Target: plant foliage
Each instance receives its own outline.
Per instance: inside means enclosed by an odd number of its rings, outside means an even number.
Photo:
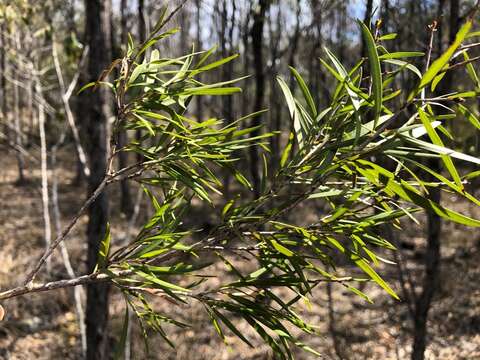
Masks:
[[[293,327],[312,335],[316,327],[305,322],[299,314],[302,303],[310,304],[313,289],[326,281],[335,281],[367,300],[372,300],[355,286],[358,281],[372,280],[397,300],[395,290],[375,271],[378,263],[386,260],[376,254],[379,248],[396,249],[383,235],[383,226],[401,227],[414,219],[419,210],[433,211],[443,218],[468,226],[480,226],[480,221],[459,213],[431,200],[428,194],[433,187],[463,197],[479,206],[479,201],[467,192],[465,184],[478,173],[462,174],[457,163],[480,164],[480,160],[446,147],[442,139],[446,130],[443,124],[462,116],[478,127],[478,119],[463,99],[477,96],[476,91],[458,90],[428,100],[421,91],[433,84],[451,61],[461,54],[468,58],[468,48],[457,50],[469,35],[471,20],[462,27],[453,44],[423,74],[408,58],[424,55],[418,52],[388,52],[386,43],[394,35],[376,36],[363,23],[359,23],[368,51],[368,59],[360,61],[349,70],[327,48],[322,71],[328,71],[336,82],[330,105],[318,110],[311,91],[298,70],[290,69],[300,91],[295,95],[282,78],[277,79],[296,130],[289,137],[275,171],[264,166],[261,195],[251,201],[247,195],[223,200],[219,175],[229,170],[243,188],[241,194],[250,194],[250,182],[238,171],[237,158],[250,146],[268,147],[265,139],[275,134],[248,135],[258,129],[246,126],[244,120],[260,114],[252,114],[238,120],[194,119],[188,116],[188,106],[194,96],[225,96],[242,91],[235,84],[242,79],[212,84],[201,83],[199,75],[214,70],[236,57],[211,61],[213,50],[196,52],[177,58],[166,58],[154,47],[158,41],[174,34],[177,30],[163,31],[163,17],[146,42],[137,46],[130,40],[125,57],[115,61],[98,82],[83,87],[109,86],[115,94],[118,110],[112,139],[112,155],[125,151],[139,154],[141,161],[117,172],[116,176],[138,182],[148,196],[154,213],[130,243],[119,246],[108,232],[101,250],[98,271],[106,274],[124,295],[130,310],[136,314],[143,329],[153,328],[171,345],[164,325],[189,326],[156,310],[151,299],[160,296],[174,304],[201,302],[219,336],[225,339],[225,331],[229,331],[251,346],[255,342],[237,328],[238,317],[246,322],[281,360],[292,358],[292,345],[317,353],[292,334]],[[208,205],[218,216],[218,223],[206,234],[184,226],[195,198]],[[292,221],[291,213],[305,207],[319,210],[315,220],[302,223]],[[120,131],[142,130],[142,136],[119,149],[116,140]],[[396,79],[403,72],[417,77],[417,85],[410,91],[396,88]],[[342,276],[336,266],[340,255],[358,269]],[[442,159],[445,173],[429,168],[424,159],[433,157]],[[224,263],[228,276],[208,271],[217,262]],[[106,80],[114,66],[120,69],[120,76],[111,83]],[[249,262],[251,271],[246,272],[238,267],[238,261]],[[473,67],[468,67],[468,73],[477,80]],[[369,66],[368,77],[363,76],[364,66]],[[225,205],[221,211],[217,208],[222,201]]]

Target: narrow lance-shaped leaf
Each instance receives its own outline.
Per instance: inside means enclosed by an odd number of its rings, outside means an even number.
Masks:
[[[296,79],[299,85],[305,99],[312,115],[312,117],[316,117],[317,115],[317,111],[313,97],[310,92],[304,80],[295,68],[291,67],[289,67],[292,73]]]
[[[289,109],[290,115],[293,121],[295,133],[297,140],[300,149],[302,149],[304,144],[305,132],[301,123],[301,119],[300,115],[297,110],[295,100],[288,86],[285,81],[281,78],[277,76],[277,81],[279,84],[286,100],[287,101],[287,105]]]
[[[430,138],[433,143],[439,146],[444,146],[441,139],[433,127],[426,113],[420,108],[418,110],[419,116]],[[441,154],[441,158],[450,174],[457,185],[461,188],[463,188],[463,184],[462,184],[460,176],[450,156],[446,154]]]
[[[105,236],[104,237],[100,244],[98,256],[98,267],[101,268],[105,268],[106,266],[107,261],[110,249],[111,234],[110,231],[110,225],[111,224],[107,223]]]
[[[375,128],[380,116],[382,108],[382,102],[383,90],[381,69],[380,62],[375,42],[373,37],[368,27],[362,22],[358,20],[359,25],[362,31],[363,36],[367,46],[368,56],[370,67],[370,72],[372,88],[373,96],[374,100],[375,118],[374,126]]]

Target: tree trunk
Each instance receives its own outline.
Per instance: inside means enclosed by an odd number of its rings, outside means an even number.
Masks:
[[[412,354],[412,360],[423,360],[425,351],[427,344],[427,327],[428,315],[433,297],[439,285],[439,267],[441,256],[441,218],[432,211],[427,211],[427,243],[425,255],[425,272],[422,291],[415,304],[414,334],[414,338]],[[459,0],[450,0],[450,10],[449,43],[453,41],[459,28]],[[452,74],[448,71],[439,86],[439,94],[443,94],[448,91],[448,87],[452,82]],[[430,199],[438,203],[441,201],[441,191],[436,187],[430,188]],[[429,160],[428,167],[437,172],[441,172],[440,160],[436,158]],[[442,51],[442,34],[441,29],[445,27],[441,23],[438,35],[438,47],[440,54]],[[439,0],[439,20],[444,4],[444,0]],[[433,175],[430,180],[435,181]]]
[[[88,181],[88,195],[91,195],[101,182],[107,172],[107,124],[109,102],[105,87],[101,87],[95,91],[86,92],[85,113],[85,133],[88,134],[87,149],[91,172]],[[96,81],[101,73],[108,65],[111,59],[110,46],[109,0],[85,0],[87,42],[90,48],[87,69],[88,81]],[[87,360],[100,360],[107,359],[108,351],[108,340],[107,331],[108,317],[109,287],[107,282],[87,285],[86,327],[87,331]],[[89,272],[93,271],[97,263],[97,259],[100,242],[105,234],[108,217],[108,195],[104,192],[93,202],[88,211],[87,239],[88,243],[87,268]]]
[[[263,47],[263,31],[265,19],[265,14],[270,4],[270,0],[259,0],[258,7],[254,10],[253,19],[253,23],[251,31],[253,61],[255,78],[255,97],[253,111],[251,112],[256,112],[262,110],[265,90],[265,79],[263,57],[262,51]],[[257,198],[260,194],[259,160],[258,148],[253,146],[250,149],[250,169],[254,195]],[[257,126],[261,124],[261,116],[257,116],[252,119],[251,126]],[[251,133],[252,138],[260,134],[260,130],[258,129]]]
[[[143,43],[146,39],[146,24],[144,10],[144,0],[138,0],[137,6],[138,24],[138,33],[139,43]],[[139,129],[135,131],[135,139],[139,142],[142,135],[142,133],[140,129]],[[136,157],[137,162],[143,161],[142,160],[142,156],[139,152],[138,154],[137,152]],[[142,58],[147,55],[148,49],[142,56]]]
[[[128,4],[127,5],[127,0],[121,0],[120,7],[120,44],[117,44],[113,35],[113,25],[112,28],[112,49],[115,53],[114,58],[120,58],[122,55],[121,46],[127,44],[127,32],[128,34],[126,12]],[[120,181],[120,211],[128,217],[132,215],[133,211],[133,205],[129,182],[126,178]],[[128,164],[128,152],[121,151],[118,155],[118,165],[120,169],[125,168]],[[127,134],[126,131],[119,131],[118,144],[119,148],[124,147],[128,142]]]
[[[235,0],[230,0],[229,2],[231,6],[231,16],[229,22],[227,1],[223,0],[221,6],[216,6],[215,8],[220,18],[220,25],[218,34],[222,57],[224,58],[230,55],[233,51],[233,33],[235,25],[236,5]],[[225,118],[227,123],[231,123],[234,119],[233,98],[232,96],[221,97],[222,105],[222,113]],[[227,81],[233,78],[233,66],[234,62],[230,62],[222,66],[221,81]],[[224,174],[223,184],[223,188],[226,198],[229,198],[230,190],[230,173],[227,169]]]
[[[281,96],[275,78],[279,71],[278,61],[280,58],[280,52],[279,50],[283,27],[282,24],[282,7],[278,5],[276,15],[268,17],[270,48],[270,65],[268,74],[269,90],[269,103],[271,104],[269,114],[269,118],[270,132],[282,131],[282,111]],[[269,165],[272,173],[276,170],[279,164],[280,158],[280,143],[281,139],[280,136],[273,136],[270,138],[271,156],[271,160]]]
[[[0,114],[4,123],[3,131],[5,136],[10,140],[9,138],[8,120],[7,122],[8,110],[7,93],[6,78],[7,64],[5,55],[7,47],[5,34],[6,30],[6,24],[2,21],[0,25],[0,89],[1,109]]]
[[[13,75],[13,98],[14,102],[13,107],[13,120],[15,132],[15,143],[18,148],[23,148],[22,133],[20,106],[19,81],[18,71],[19,70],[15,69]],[[16,183],[19,185],[25,184],[26,179],[24,174],[25,166],[24,156],[22,152],[18,151],[16,152],[18,171],[18,178]],[[14,36],[14,45],[15,51],[20,51],[20,41],[19,36],[21,35],[17,32]]]
[[[297,0],[296,5],[296,23],[294,33],[290,41],[290,53],[288,63],[289,66],[294,67],[296,66],[295,62],[298,45],[298,43],[300,32],[300,22],[301,8],[301,4],[300,0]],[[293,74],[290,74],[289,83],[289,87],[292,93],[295,94],[295,88],[296,82]],[[295,132],[293,120],[290,125],[290,134]],[[295,141],[292,145],[291,153],[294,154],[295,152],[296,145]]]
[[[373,9],[373,0],[367,0],[365,11],[364,20],[364,22],[369,28]],[[367,54],[367,46],[365,41],[363,37],[362,38],[361,56],[366,58]]]
[[[201,26],[201,0],[195,0],[196,8],[196,33],[197,51],[201,51],[203,46],[202,45],[202,40],[201,33],[202,35]],[[197,96],[196,99],[196,113],[197,121],[201,121],[203,118],[203,97],[201,96]]]

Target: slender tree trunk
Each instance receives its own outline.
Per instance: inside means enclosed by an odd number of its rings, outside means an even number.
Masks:
[[[296,55],[298,46],[300,31],[300,23],[301,7],[300,0],[297,0],[296,5],[296,23],[294,33],[290,41],[290,53],[288,63],[289,66],[294,67],[296,66],[295,59],[296,61]],[[293,74],[290,74],[289,83],[289,87],[293,95],[295,92],[295,88],[296,82]],[[290,133],[294,133],[294,124],[291,120],[290,129]],[[292,146],[291,154],[295,153],[296,144],[295,141]]]
[[[179,48],[180,54],[178,55],[183,55],[187,53],[190,49],[189,50],[190,44],[188,43],[189,25],[190,25],[188,17],[187,8],[183,7],[181,11],[179,12],[178,16],[181,30],[179,36],[180,34],[180,44]]]
[[[18,148],[23,148],[21,119],[20,106],[19,82],[18,69],[14,69],[13,80],[13,98],[14,102],[13,107],[13,120],[15,132],[15,142]],[[18,171],[18,175],[17,184],[20,185],[24,184],[26,180],[24,172],[25,170],[25,164],[24,157],[22,152],[16,152]],[[19,36],[21,35],[17,32],[14,36],[15,38],[14,43],[14,47],[16,51],[20,51],[20,41]]]
[[[42,101],[39,101],[38,108],[38,119],[39,133],[41,148],[41,182],[42,204],[43,210],[44,230],[45,248],[48,249],[51,244],[51,227],[49,194],[48,181],[47,145],[45,130],[45,111],[43,101],[41,86],[37,78],[36,85],[36,91]],[[51,260],[47,258],[46,269],[49,274],[51,270]]]
[[[367,0],[366,5],[364,19],[364,23],[368,26],[370,27],[370,23],[373,9],[373,0]],[[362,36],[362,41],[361,54],[362,58],[367,56],[367,46]]]
[[[0,24],[0,93],[1,109],[0,114],[2,117],[2,121],[4,122],[3,131],[8,141],[10,141],[9,136],[10,131],[8,127],[8,122],[7,118],[8,114],[7,88],[6,81],[6,74],[7,68],[6,57],[5,55],[7,47],[5,34],[6,30],[6,24],[3,20]]]
[[[139,43],[143,43],[146,39],[146,26],[145,15],[144,0],[138,0],[137,6],[138,26],[138,33]],[[140,129],[138,129],[135,133],[135,138],[138,142],[140,140],[142,133]],[[142,160],[142,155],[138,153],[136,154],[136,158],[137,162]],[[144,53],[143,55],[144,57],[148,54]]]
[[[278,75],[278,65],[277,63],[280,57],[279,50],[282,32],[282,7],[278,5],[276,15],[274,20],[271,16],[268,19],[270,43],[270,60],[271,64],[268,75],[270,87],[269,102],[271,105],[269,115],[270,131],[282,131],[282,115],[281,98],[275,77]],[[276,170],[278,166],[280,158],[280,146],[281,136],[273,136],[270,138],[271,154],[271,160],[269,166],[272,172]],[[274,27],[274,21],[275,20],[275,28]]]
[[[221,49],[222,57],[228,57],[233,50],[233,33],[235,26],[236,5],[236,1],[234,0],[227,1],[223,0],[221,6],[221,10],[217,5],[216,10],[220,17],[220,21],[219,40]],[[222,105],[222,111],[228,123],[232,122],[234,118],[233,97],[229,96],[221,97]],[[222,67],[222,76],[221,81],[226,81],[232,78],[233,74],[233,62],[230,62]],[[226,171],[224,174],[223,185],[224,193],[227,198],[229,197],[230,179],[230,172]],[[228,8],[227,3],[230,3],[231,7],[231,11],[230,22],[228,15]]]
[[[327,85],[325,73],[324,71],[318,71],[319,67],[318,60],[317,60],[320,56],[319,52],[322,48],[324,36],[323,26],[324,20],[322,4],[319,0],[312,0],[312,21],[311,28],[316,30],[313,36],[311,52],[309,64],[309,75],[311,80],[313,92],[313,96],[318,106],[329,103],[330,96]]]
[[[145,7],[144,0],[138,0],[137,8],[138,14],[138,32],[139,42],[141,42],[145,41],[146,37],[146,31],[145,12],[144,14]]]
[[[128,0],[121,0],[120,5],[120,28],[121,26],[120,35],[120,45],[116,44],[115,37],[113,33],[113,25],[112,28],[112,51],[115,53],[113,58],[117,58],[121,57],[121,46],[127,44],[127,20],[126,13],[128,5]],[[120,208],[123,214],[125,214],[128,218],[133,213],[133,205],[130,188],[130,185],[127,179],[120,180]],[[120,169],[125,168],[128,164],[128,153],[123,151],[118,154],[118,164]],[[127,133],[126,131],[120,131],[118,138],[118,145],[120,148],[125,146],[128,142]]]
[[[263,57],[263,32],[266,12],[270,4],[270,0],[259,0],[258,6],[254,9],[253,18],[253,23],[251,31],[253,61],[255,77],[255,97],[253,111],[254,112],[262,110],[265,90],[265,79]],[[259,155],[257,147],[252,146],[250,149],[250,168],[252,183],[254,190],[254,196],[257,197],[260,195],[259,159]],[[257,116],[252,119],[252,126],[257,126],[261,124],[261,117]],[[258,129],[251,133],[253,137],[259,135],[260,130]]]
[[[439,285],[439,266],[441,258],[441,218],[432,211],[427,211],[427,243],[425,255],[425,272],[422,291],[415,305],[414,334],[414,338],[412,354],[412,360],[423,360],[425,351],[427,344],[427,329],[428,315],[434,295]],[[450,11],[449,40],[451,43],[454,39],[459,27],[459,0],[450,0]],[[451,72],[447,72],[443,80],[439,85],[439,93],[443,94],[449,89],[447,87],[451,84],[452,78]],[[441,198],[440,190],[436,187],[432,187],[430,190],[430,199],[440,204]],[[429,159],[428,167],[437,172],[441,172],[441,168],[439,159]],[[442,23],[438,35],[438,43],[439,53],[443,51],[441,29],[445,28]],[[440,15],[444,7],[444,0],[439,0],[438,6]],[[436,179],[432,177],[432,182]]]
[[[250,72],[251,61],[250,60],[250,44],[249,31],[251,16],[251,10],[249,7],[246,11],[245,19],[243,23],[242,30],[242,34],[243,58],[243,74],[249,74]],[[247,78],[244,83],[243,91],[241,101],[241,109],[247,109],[250,103],[250,96],[249,98],[251,79]]]
[[[339,4],[338,13],[337,37],[338,41],[338,56],[341,63],[345,63],[346,59],[347,41],[346,42],[347,36],[346,37],[347,31],[347,9],[348,1],[345,0]]]
[[[383,28],[385,33],[388,33],[388,29],[390,17],[390,0],[382,0],[382,7],[381,12],[382,16]]]
[[[94,92],[86,92],[85,127],[88,135],[87,150],[91,173],[88,179],[88,195],[92,194],[102,181],[107,171],[107,126],[109,101],[105,87],[101,87]],[[90,49],[89,53],[87,73],[90,81],[95,81],[101,73],[108,65],[111,59],[110,50],[110,24],[108,18],[110,14],[109,6],[111,5],[109,0],[85,0],[86,24],[88,44]],[[108,320],[109,286],[105,282],[87,285],[86,327],[87,331],[87,360],[102,360],[108,358],[108,337],[107,328]],[[87,239],[88,245],[87,266],[89,272],[93,271],[97,263],[97,259],[100,242],[105,234],[108,217],[108,198],[106,193],[102,192],[90,207],[88,211]]]
[[[201,17],[201,0],[195,0],[196,8],[196,33],[197,51],[201,51],[203,46],[202,45]],[[203,118],[203,97],[201,96],[197,96],[196,99],[196,116],[198,121],[201,121]]]

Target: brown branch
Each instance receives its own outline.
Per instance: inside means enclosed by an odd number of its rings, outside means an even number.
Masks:
[[[39,271],[46,261],[52,254],[56,248],[67,236],[79,219],[102,192],[107,185],[110,179],[110,176],[106,176],[94,192],[85,202],[77,213],[59,235],[55,239],[44,253],[35,266],[27,276],[24,282],[25,285],[31,283]]]
[[[0,293],[0,300],[3,300],[27,294],[32,293],[43,292],[52,290],[57,289],[82,285],[94,282],[107,281],[111,278],[107,274],[99,273],[93,273],[88,275],[84,275],[73,279],[69,279],[56,281],[40,284],[34,284],[30,282],[29,284],[17,287]]]

